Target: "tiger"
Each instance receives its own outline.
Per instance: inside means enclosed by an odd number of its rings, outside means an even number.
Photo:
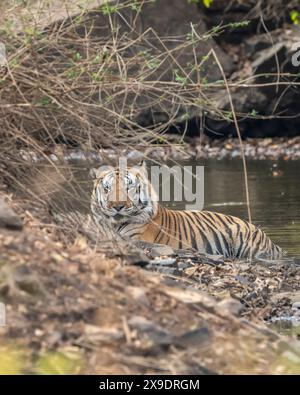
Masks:
[[[158,203],[158,199],[153,187],[148,179],[146,166],[144,162],[142,164],[133,166],[124,170],[119,167],[93,169],[92,173],[94,180],[91,202],[91,211],[93,219],[101,234],[109,238],[116,234],[123,239],[138,240],[151,243],[168,245],[174,249],[191,249],[206,255],[221,255],[225,258],[237,259],[244,258],[263,258],[276,259],[281,257],[283,253],[282,249],[269,238],[264,231],[251,223],[237,217],[209,211],[203,211],[171,210]]]

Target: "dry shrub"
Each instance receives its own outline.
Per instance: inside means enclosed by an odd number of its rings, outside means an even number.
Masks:
[[[46,201],[47,190],[55,194],[69,180],[49,155],[57,144],[64,143],[86,151],[107,148],[115,149],[144,147],[153,144],[173,144],[166,132],[172,127],[176,132],[176,125],[181,124],[179,142],[183,141],[189,119],[209,112],[230,122],[235,121],[234,109],[220,110],[218,104],[221,98],[228,95],[228,85],[221,64],[216,61],[217,53],[214,48],[213,37],[226,30],[243,26],[245,22],[216,27],[206,33],[202,26],[191,23],[185,34],[167,36],[150,27],[142,29],[141,12],[147,12],[144,7],[151,7],[152,0],[141,1],[125,0],[103,5],[87,12],[83,9],[80,14],[62,19],[42,28],[39,23],[30,23],[22,33],[14,34],[8,29],[1,30],[7,53],[7,62],[1,70],[0,89],[0,136],[1,158],[0,169],[8,184],[24,190],[33,197],[39,195],[40,201]],[[24,160],[24,150],[33,157],[43,157],[48,170],[38,169],[41,178],[36,177],[37,168],[32,160]],[[26,182],[35,180],[32,189]],[[45,185],[40,191],[35,185]],[[186,2],[185,7],[193,7]],[[239,85],[235,80],[233,86]]]
[[[87,13],[57,22],[41,31],[37,28],[28,29],[26,33],[6,41],[8,62],[1,79],[0,101],[1,121],[1,143],[5,143],[7,152],[12,152],[14,148],[29,147],[34,151],[43,150],[52,145],[63,142],[90,149],[104,147],[135,145],[137,136],[141,144],[162,141],[161,135],[173,124],[185,121],[192,114],[209,109],[213,106],[212,97],[207,92],[222,88],[222,81],[210,83],[206,64],[217,67],[204,56],[209,50],[208,39],[218,31],[206,34],[198,33],[197,26],[191,26],[188,36],[170,37],[161,37],[150,28],[140,34],[135,25],[140,11],[131,9],[136,2],[127,1],[109,12],[104,8],[100,13]],[[127,29],[118,26],[121,18],[126,18]],[[106,21],[107,26],[99,27],[100,21]],[[152,125],[151,129],[143,126],[147,123]],[[201,46],[201,57],[198,53]],[[186,58],[186,53],[191,54]]]
[[[173,125],[180,123],[186,126],[189,118],[213,107],[213,95],[225,86],[222,81],[210,81],[212,73],[220,76],[217,66],[208,54],[211,44],[211,37],[225,29],[221,27],[205,34],[203,28],[192,24],[188,27],[188,33],[180,36],[162,37],[150,27],[145,30],[141,28],[140,14],[143,7],[151,6],[152,1],[148,0],[143,2],[125,1],[104,4],[99,10],[82,11],[79,15],[68,17],[41,28],[39,24],[29,24],[23,32],[16,34],[8,29],[1,32],[6,46],[7,62],[1,70],[0,91],[0,123],[1,169],[9,185],[47,202],[47,193],[55,193],[69,180],[49,155],[57,144],[64,143],[86,151],[104,148],[129,148],[143,147],[153,144],[173,144],[164,133]],[[35,165],[36,158],[44,158],[45,167]]]

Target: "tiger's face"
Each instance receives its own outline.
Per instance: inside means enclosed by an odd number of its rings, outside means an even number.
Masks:
[[[91,209],[94,216],[98,221],[102,219],[109,221],[112,224],[119,224],[131,222],[140,223],[147,223],[155,214],[157,209],[156,196],[147,177],[145,165],[135,166],[127,169],[115,168],[101,168],[94,171],[94,185],[91,202]]]

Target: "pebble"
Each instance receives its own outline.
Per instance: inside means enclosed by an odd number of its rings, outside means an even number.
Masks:
[[[0,228],[4,228],[12,230],[21,230],[23,227],[22,221],[12,208],[8,206],[2,198],[0,198]]]

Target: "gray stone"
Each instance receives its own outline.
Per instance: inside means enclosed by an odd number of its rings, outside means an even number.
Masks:
[[[218,303],[218,307],[220,307],[230,313],[237,316],[240,314],[243,309],[243,306],[240,301],[237,300],[232,298],[226,298]]]
[[[2,198],[0,198],[0,228],[4,228],[14,230],[21,230],[23,227],[22,221],[12,208],[8,206]]]
[[[156,245],[150,249],[149,254],[154,258],[164,256],[169,256],[174,254],[174,251],[172,247],[165,245]]]
[[[295,309],[300,309],[300,301],[296,301],[298,302],[295,302],[292,304],[292,308]]]

